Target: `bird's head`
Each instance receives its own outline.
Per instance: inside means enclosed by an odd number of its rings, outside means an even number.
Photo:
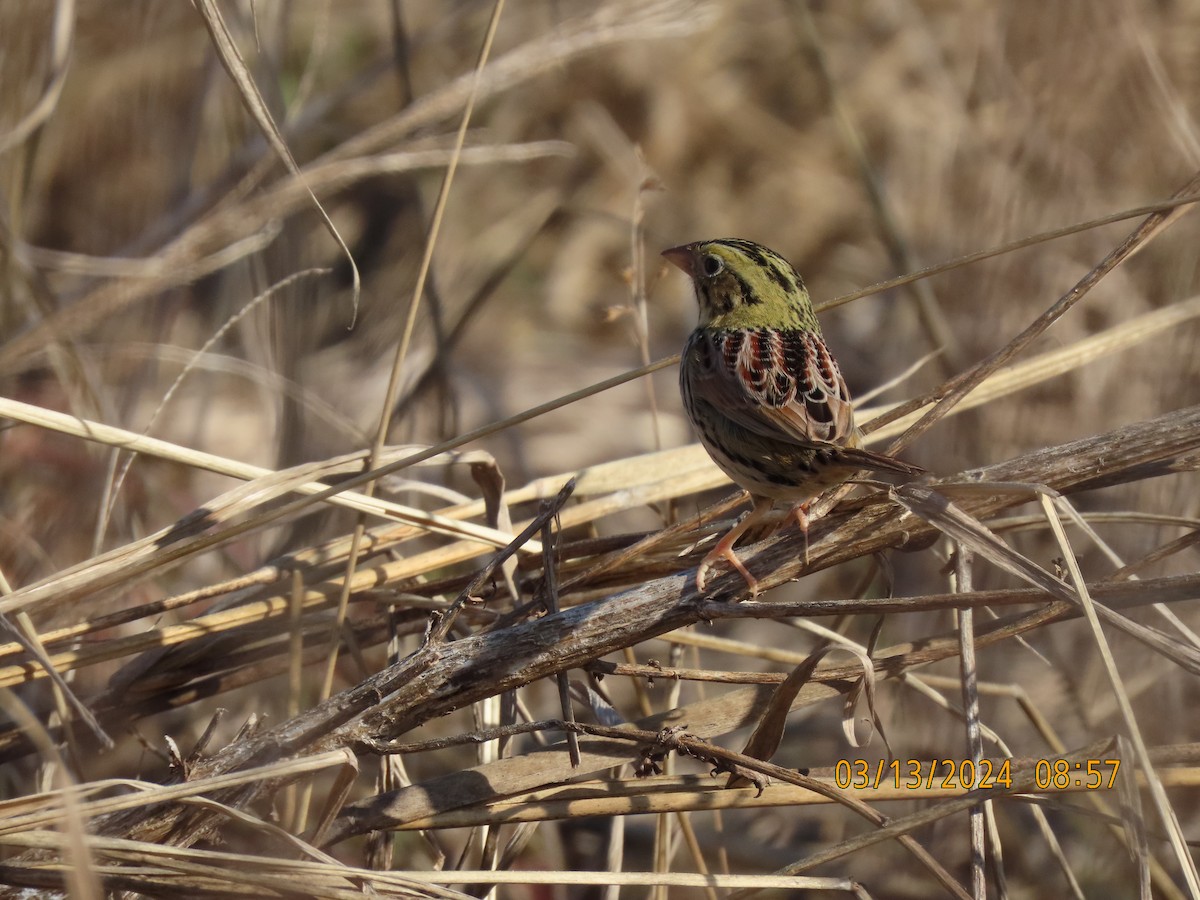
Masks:
[[[808,294],[800,277],[790,263],[770,249],[749,241],[738,239],[719,239],[695,242],[663,251],[663,256],[692,278],[700,311],[699,326],[720,329],[765,328],[798,329],[817,329],[816,319]]]

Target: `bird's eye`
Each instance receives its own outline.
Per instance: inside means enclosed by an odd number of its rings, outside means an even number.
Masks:
[[[718,256],[714,254],[706,254],[702,260],[702,268],[705,275],[709,277],[713,277],[720,273],[724,267],[724,261]]]

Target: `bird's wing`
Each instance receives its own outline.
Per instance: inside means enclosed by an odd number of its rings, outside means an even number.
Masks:
[[[807,444],[818,443],[844,444],[853,441],[854,423],[849,393],[838,367],[819,334],[799,330],[746,329],[717,331],[697,330],[689,344],[692,377],[701,397],[708,397],[711,404],[739,425],[764,437]]]
[[[685,368],[692,383],[689,387],[737,425],[767,439],[833,452],[851,466],[914,475],[923,472],[921,468],[858,447],[859,436],[855,425],[849,391],[837,365],[819,333],[799,330],[752,329],[712,331],[702,329],[695,331],[684,353],[691,354]]]

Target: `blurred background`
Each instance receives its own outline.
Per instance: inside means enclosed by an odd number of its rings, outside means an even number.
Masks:
[[[1187,178],[1200,149],[1194,127],[1200,11],[1186,3],[798,4],[763,2],[655,6],[525,3],[503,10],[492,59],[505,73],[485,80],[446,214],[405,375],[392,440],[434,441],[522,410],[634,365],[678,351],[696,315],[684,278],[665,270],[657,251],[699,237],[744,236],[777,249],[796,264],[818,302],[967,252],[1166,197]],[[193,349],[276,280],[305,268],[331,267],[262,303],[227,333],[154,423],[156,435],[273,466],[359,448],[375,426],[443,171],[438,161],[413,171],[355,176],[355,140],[390,125],[369,149],[394,156],[449,149],[460,111],[447,96],[465,88],[491,11],[488,4],[299,3],[227,9],[257,83],[300,165],[329,174],[320,193],[364,274],[361,307],[354,321],[345,260],[308,203],[292,194],[214,53],[202,19],[187,5],[82,3],[63,70],[52,59],[54,5],[5,4],[2,115],[10,130],[61,75],[57,103],[26,142],[0,157],[7,193],[8,270],[3,333],[14,337],[52,314],[69,323],[83,371],[55,372],[48,346],[7,363],[5,386],[61,408],[91,392],[110,422],[140,430]],[[1093,265],[1130,226],[1119,223],[931,278],[921,288],[948,343],[935,344],[912,288],[865,298],[825,316],[825,328],[856,394],[882,383],[939,346],[943,354],[902,387],[907,397],[1001,345]],[[1195,333],[1189,331],[944,425],[915,457],[950,471],[1111,426],[1195,395]],[[488,444],[512,483],[690,439],[670,371],[645,384],[632,384],[505,434]],[[1195,291],[1195,223],[1187,221],[1096,290],[1048,339],[1060,345]],[[194,245],[169,258],[198,262],[225,242],[259,236],[264,248],[201,277],[186,278],[91,317],[84,308],[123,259],[150,260],[183,237]],[[203,498],[150,491],[142,514],[171,519]],[[65,564],[61,521],[28,535]],[[644,251],[645,325],[635,308],[634,238]],[[66,460],[47,458],[47,482],[82,475]],[[6,567],[21,581],[30,557]]]
[[[657,255],[664,248],[703,238],[740,236],[771,246],[796,264],[817,303],[964,254],[1168,197],[1200,167],[1200,5],[1179,0],[1091,0],[642,3],[545,0],[504,6],[447,205],[404,369],[389,442],[435,443],[678,351],[696,319],[689,285]],[[363,279],[357,312],[346,258],[255,125],[191,3],[76,3],[0,3],[0,394],[277,469],[370,446],[410,305],[433,211],[493,5],[479,2],[221,3],[222,14],[289,149],[350,248]],[[935,350],[937,354],[876,402],[915,397],[1006,343],[1112,249],[1133,226],[1125,221],[1054,240],[852,302],[822,315],[826,334],[855,395],[886,383]],[[0,570],[15,589],[173,522],[235,482],[156,460],[139,458],[110,502],[108,452],[69,437],[15,425],[0,432]],[[1123,353],[941,423],[904,456],[947,475],[1150,417],[1200,401],[1200,330],[1187,324]],[[509,485],[691,442],[671,368],[492,436],[479,446],[495,457]],[[1059,348],[1197,294],[1200,218],[1190,215],[1106,279],[1032,350]],[[1113,710],[1092,707],[1096,672],[1055,670],[1082,638],[1066,628],[1041,636],[1040,654],[982,658],[981,677],[1020,682],[1081,738]],[[120,604],[184,591],[253,568],[280,551],[346,531],[351,518],[321,517],[260,534],[136,588]],[[1171,477],[1080,499],[1080,506],[1195,518],[1199,493]],[[804,725],[815,735],[792,763],[828,764],[845,753],[833,708]],[[405,502],[437,508],[456,492],[477,496],[468,474],[432,467],[416,475],[444,492],[408,492]],[[676,506],[627,512],[608,531],[654,529],[729,492],[724,489]],[[1178,524],[1104,532],[1133,559],[1180,534]],[[903,557],[894,564],[901,594],[946,589],[935,567]],[[899,741],[912,755],[949,742],[960,726],[947,718]],[[845,595],[862,573],[829,573],[783,590]],[[1179,680],[1155,699],[1169,715],[1195,703],[1193,683]],[[1177,720],[1149,727],[1163,740],[1194,740],[1194,725]],[[949,626],[901,619],[888,633],[896,641]],[[161,410],[160,403],[198,347],[221,333]],[[1054,554],[1041,535],[1013,539],[1044,564]],[[1194,550],[1166,561],[1162,573],[1196,570]],[[317,267],[264,299],[251,303],[283,278]],[[1017,714],[997,702],[988,711],[998,724]],[[1010,583],[984,570],[977,587]],[[891,715],[904,720],[908,701],[897,695]],[[915,896],[898,883],[875,896]],[[728,633],[755,639],[748,623]]]

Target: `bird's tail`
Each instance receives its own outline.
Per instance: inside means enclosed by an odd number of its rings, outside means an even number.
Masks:
[[[905,462],[896,458],[861,448],[849,447],[842,447],[838,453],[839,457],[847,463],[863,469],[907,475],[913,477],[926,474],[926,470],[919,466]]]

